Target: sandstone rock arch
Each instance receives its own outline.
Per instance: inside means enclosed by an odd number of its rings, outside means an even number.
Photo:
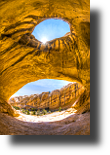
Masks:
[[[39,1],[35,0],[29,1],[24,0],[22,1],[8,0],[10,1],[0,1],[0,11],[1,9],[0,18],[0,65],[0,112],[15,116],[15,112],[7,102],[10,97],[19,89],[27,83],[41,79],[58,79],[63,80],[74,81],[82,83],[87,90],[90,91],[90,4],[89,0],[65,0],[57,1],[49,0]],[[34,37],[31,33],[36,25],[47,18],[60,18],[66,21],[70,24],[71,33],[68,35],[58,39],[54,39],[53,41],[49,42],[44,46],[37,40]]]

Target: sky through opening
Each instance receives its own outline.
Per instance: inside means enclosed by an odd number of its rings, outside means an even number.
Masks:
[[[27,95],[36,94],[41,94],[39,93],[50,91],[50,92],[56,89],[59,89],[68,84],[72,82],[70,82],[62,80],[45,79],[41,79],[43,80],[40,80],[33,82],[27,84],[17,91],[12,97],[19,96]]]
[[[32,33],[34,35],[36,39],[44,43],[46,43],[46,41],[49,41],[54,39],[57,38],[63,37],[66,33],[70,32],[70,28],[68,23],[62,20],[58,19],[47,19],[37,25]]]
[[[32,33],[35,37],[37,39],[40,41],[42,41],[45,45],[46,41],[54,40],[53,39],[62,37],[63,36],[67,33],[70,32],[70,28],[68,23],[62,20],[56,19],[48,19],[46,20],[45,20],[37,25]],[[45,79],[41,80],[40,80],[33,82],[29,83],[21,88],[21,89],[16,92],[12,97],[17,96],[29,95],[34,94],[39,94],[43,92],[52,91],[56,89],[59,89],[66,85],[70,83],[71,82],[61,80]]]

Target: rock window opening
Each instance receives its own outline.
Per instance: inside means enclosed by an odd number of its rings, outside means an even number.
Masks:
[[[80,84],[72,82],[70,82],[62,80],[44,79],[43,80],[39,80],[34,82],[29,83],[23,87],[17,92],[9,99],[9,103],[13,106],[13,108],[19,111],[20,113],[28,115],[35,115],[40,116],[50,114],[53,112],[60,111],[58,112],[64,111],[71,106],[81,94],[84,90],[84,89]]]
[[[34,35],[36,39],[40,41],[44,44],[48,41],[50,41],[56,38],[59,38],[64,36],[65,35],[69,34],[70,30],[70,27],[68,23],[62,20],[58,19],[47,19],[43,21],[37,25],[32,33]]]

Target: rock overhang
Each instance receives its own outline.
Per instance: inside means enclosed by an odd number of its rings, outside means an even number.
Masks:
[[[29,1],[25,0],[21,1],[17,0],[10,0],[8,1],[1,1],[0,4],[0,64],[0,113],[0,134],[21,134],[19,135],[30,134],[45,135],[56,134],[85,135],[90,134],[90,113],[86,113],[79,115],[75,114],[81,118],[74,122],[74,116],[72,116],[71,120],[68,118],[62,121],[43,124],[35,124],[23,122],[7,115],[16,116],[16,111],[6,102],[11,95],[12,95],[19,89],[26,84],[30,82],[45,78],[58,79],[73,81],[75,80],[80,81],[87,90],[81,96],[78,104],[76,106],[82,114],[85,110],[90,109],[90,47],[90,0],[54,0],[44,0],[40,1],[34,0]],[[36,41],[31,34],[35,26],[40,22],[47,18],[61,18],[65,20],[71,24],[71,28],[73,27],[75,34],[74,43],[70,43],[69,39],[60,43],[60,49],[59,51],[58,41],[54,39],[54,43],[51,45],[52,47],[49,51],[47,47],[41,50],[39,49],[42,47],[34,47],[34,43],[36,43]]]
[[[88,87],[90,84],[90,34],[90,5],[88,0],[76,1],[77,0],[71,1],[72,0],[66,1],[64,0],[59,2],[53,1],[46,1],[38,2],[34,0],[27,2],[24,0],[23,2],[19,2],[11,1],[5,3],[1,6],[1,22],[2,30],[0,36],[1,41],[0,42],[1,46],[0,57],[1,61],[0,72],[1,76],[0,77],[1,82],[0,84],[1,92],[1,96],[4,100],[8,100],[11,95],[12,95],[19,89],[24,85],[30,82],[45,78],[58,79],[81,82],[83,85]],[[70,24],[70,34],[61,38],[52,40],[45,45],[42,44],[33,37],[32,32],[36,25],[44,20],[51,18],[56,18],[64,20]],[[11,8],[14,13],[15,11],[14,18],[10,10]]]

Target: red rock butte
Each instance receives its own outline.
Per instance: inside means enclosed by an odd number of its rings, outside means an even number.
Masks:
[[[64,134],[73,135],[85,135],[90,134],[90,1],[88,0],[38,0],[40,1],[34,0],[29,1],[25,0],[21,1],[17,0],[9,0],[7,1],[0,1],[0,134],[6,134],[15,135],[19,134],[24,135],[26,134],[31,135],[44,135],[59,134],[66,135]],[[30,123],[21,121],[17,119],[18,114],[17,113],[8,102],[9,98],[22,87],[28,83],[35,81],[41,79],[54,79],[65,80],[78,83],[82,85],[86,89],[80,96],[78,101],[75,115],[72,116],[78,119],[73,120],[68,118],[61,121],[53,122],[51,123],[47,122],[46,124],[42,123]],[[67,22],[70,26],[70,33],[69,33],[63,37],[55,39],[46,43],[45,45],[38,41],[32,34],[35,26],[44,20],[51,18],[58,18],[63,20]]]

